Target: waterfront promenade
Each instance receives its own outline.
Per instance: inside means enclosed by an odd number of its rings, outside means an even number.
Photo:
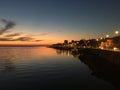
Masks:
[[[113,63],[116,63],[116,61],[118,65],[118,61],[120,65],[120,50],[108,49],[92,48],[74,48],[64,47],[54,46],[56,47],[52,46],[50,47],[61,50],[69,50],[70,51],[74,54],[91,54],[96,55],[103,58],[103,59],[108,60]]]

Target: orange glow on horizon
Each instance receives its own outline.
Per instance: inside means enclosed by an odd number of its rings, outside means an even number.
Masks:
[[[59,40],[55,41],[51,40],[46,41],[48,40],[44,41],[42,41],[36,42],[32,41],[34,42],[30,41],[2,41],[1,40],[0,45],[48,45],[58,43],[62,43],[64,41],[62,40],[57,41]]]
[[[12,39],[16,39],[22,37],[26,37],[35,39],[32,41],[18,41],[20,40],[16,41],[0,41],[0,45],[7,45],[5,44],[10,45],[49,45],[58,43],[62,43],[65,41],[63,40],[68,40],[70,42],[72,40],[77,40],[84,39],[81,37],[86,37],[84,36],[88,37],[88,35],[86,36],[85,34],[81,34],[77,33],[73,34],[73,32],[66,32],[63,27],[63,29],[60,29],[64,31],[62,32],[60,32],[56,31],[56,27],[55,29],[47,28],[49,27],[45,28],[38,28],[36,33],[33,29],[37,29],[35,28],[31,28],[19,27],[20,26],[13,28],[13,31],[9,33],[5,33],[5,34],[0,36],[2,38],[7,38],[3,36],[16,33],[21,33],[19,32],[23,33],[19,36],[20,35],[16,36],[13,36]],[[54,33],[49,32],[52,31],[52,29]],[[39,41],[34,41],[37,40]],[[44,31],[46,32],[43,32]]]

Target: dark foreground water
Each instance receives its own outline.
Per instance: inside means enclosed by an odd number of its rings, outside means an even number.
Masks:
[[[38,88],[42,90],[47,89],[60,89],[60,88],[64,89],[68,89],[77,90],[74,88],[78,88],[80,90],[87,90],[91,89],[98,90],[114,90],[119,89],[120,81],[120,73],[119,75],[120,70],[119,65],[115,65],[112,63],[107,61],[101,60],[101,58],[91,55],[77,54],[73,54],[72,56],[71,52],[67,51],[56,50],[51,48],[41,47],[0,47],[0,90],[12,88],[12,89],[16,89],[21,88],[21,90],[23,90],[27,88],[33,89]]]

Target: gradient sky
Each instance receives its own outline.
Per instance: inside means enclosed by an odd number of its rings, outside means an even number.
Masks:
[[[120,28],[120,0],[0,0],[0,19],[4,19],[8,22],[14,22],[15,26],[7,31],[0,35],[0,43],[3,44],[8,44],[6,43],[13,44],[23,43],[26,44],[50,44],[59,42],[63,42],[63,40],[68,39],[69,41],[73,39],[74,40],[86,39],[93,38],[97,38],[103,36],[103,37],[107,34],[113,36],[115,30]],[[0,28],[6,26],[4,25],[0,25]]]

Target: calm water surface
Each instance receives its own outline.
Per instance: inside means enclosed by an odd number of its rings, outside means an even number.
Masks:
[[[81,59],[77,57],[79,56],[77,55],[70,55],[72,54],[68,51],[62,51],[44,47],[0,47],[0,90],[2,89],[13,88],[40,88],[44,89],[49,88],[71,88],[74,90],[74,88],[78,88],[82,90],[90,89],[99,90],[116,90],[116,87],[118,86],[114,86],[113,83],[111,83],[109,79],[106,80],[107,75],[104,79],[104,75],[100,77],[99,76],[99,71],[101,71],[102,65],[100,66],[98,63],[98,62],[87,60],[87,58],[82,57]],[[93,72],[97,72],[97,74],[95,73]],[[99,66],[99,70],[98,68]]]

